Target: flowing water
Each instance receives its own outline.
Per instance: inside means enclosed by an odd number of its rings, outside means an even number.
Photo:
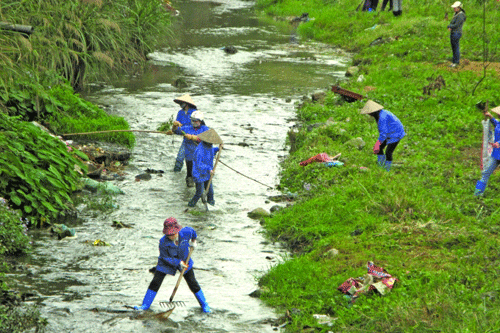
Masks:
[[[269,210],[274,204],[267,197],[279,194],[273,187],[279,182],[279,163],[287,153],[286,134],[293,121],[296,102],[317,90],[325,90],[344,76],[347,56],[325,45],[303,43],[293,34],[293,28],[283,33],[261,22],[252,13],[253,1],[223,0],[219,1],[184,1],[179,3],[180,14],[173,26],[173,40],[170,47],[152,53],[150,69],[133,77],[125,77],[110,86],[97,88],[88,98],[102,105],[111,113],[124,117],[133,129],[156,130],[160,124],[176,114],[179,108],[172,100],[186,93],[191,95],[199,110],[204,112],[207,125],[215,129],[225,142],[220,161],[234,169],[238,173],[219,163],[213,180],[216,205],[207,212],[200,200],[196,208],[187,210],[187,203],[195,191],[185,185],[185,166],[179,174],[172,171],[175,157],[182,137],[137,133],[137,142],[126,170],[125,180],[113,182],[125,193],[116,197],[118,208],[111,213],[97,216],[83,214],[81,222],[69,226],[76,228],[77,238],[60,240],[48,235],[36,237],[34,253],[24,261],[30,265],[30,274],[13,275],[25,288],[38,291],[42,314],[49,320],[48,332],[220,332],[270,332],[274,330],[269,322],[277,316],[273,309],[248,295],[258,288],[257,279],[286,254],[278,245],[267,242],[263,236],[261,224],[247,216],[248,212],[259,207]],[[202,314],[194,296],[183,280],[174,300],[184,301],[187,306],[175,308],[167,321],[152,319],[136,319],[96,309],[126,310],[125,305],[140,305],[152,277],[148,270],[156,264],[163,220],[170,216],[176,217],[182,226],[192,226],[198,233],[198,245],[193,254],[196,276],[213,311],[211,315]],[[151,308],[155,312],[163,311],[158,302],[168,300],[178,278],[166,277]],[[148,181],[135,181],[135,176],[144,173],[146,169],[163,170]],[[183,78],[189,83],[189,88],[177,89],[172,84],[176,78]],[[133,225],[132,229],[116,229],[111,226],[114,220]],[[239,51],[235,54],[225,54],[224,46],[234,46]],[[112,246],[93,246],[89,243],[99,239]]]

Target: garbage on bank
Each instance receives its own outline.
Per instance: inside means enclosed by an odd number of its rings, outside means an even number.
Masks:
[[[322,163],[326,166],[328,167],[337,166],[341,166],[344,164],[336,159],[341,155],[340,153],[332,157],[326,153],[321,153],[299,163],[300,166],[305,166],[314,162],[318,162]]]
[[[398,279],[389,274],[384,268],[376,266],[373,262],[369,261],[367,264],[367,274],[361,277],[347,279],[344,283],[340,285],[337,289],[345,294],[351,305],[355,302],[357,298],[363,294],[367,294],[371,292],[376,292],[383,296],[390,292]]]
[[[51,233],[57,235],[58,239],[60,240],[67,237],[75,237],[76,232],[74,228],[69,228],[66,226],[67,225],[54,223],[51,227],[50,230]]]

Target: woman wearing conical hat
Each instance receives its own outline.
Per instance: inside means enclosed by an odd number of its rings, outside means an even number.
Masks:
[[[191,122],[191,118],[190,120],[191,115],[197,108],[189,94],[186,94],[173,100],[182,107],[178,112],[175,120],[182,124],[179,126],[189,125]],[[185,155],[185,144],[184,139],[179,149],[174,167],[174,172],[180,172],[183,166]]]
[[[391,167],[393,158],[393,153],[399,142],[406,134],[403,126],[401,122],[394,114],[389,111],[385,110],[383,106],[371,100],[369,100],[365,105],[361,111],[361,114],[367,114],[375,118],[378,126],[379,137],[373,148],[374,154],[377,154],[377,164],[389,171]]]
[[[487,183],[491,175],[500,164],[500,122],[492,116],[490,112],[486,111],[484,115],[489,118],[491,123],[495,126],[494,133],[494,142],[492,145],[493,149],[488,165],[486,165],[482,172],[482,177],[476,184],[474,195],[478,196],[483,194],[486,188]],[[490,110],[500,116],[500,105]]]
[[[177,121],[174,121],[172,129],[173,133],[179,135],[184,135],[183,143],[185,147],[185,156],[187,173],[186,174],[186,183],[188,187],[194,187],[195,185],[192,174],[193,162],[194,156],[194,152],[200,141],[196,136],[210,129],[204,124],[204,114],[200,111],[196,111],[191,114],[190,120],[190,124],[181,126],[181,123]]]
[[[196,188],[196,192],[188,204],[189,207],[194,207],[203,194],[208,185],[207,201],[209,205],[215,206],[215,202],[214,197],[213,184],[210,180],[214,173],[214,165],[213,163],[214,157],[219,150],[223,148],[223,143],[221,139],[214,129],[210,129],[197,136],[197,139],[201,141],[197,147],[196,146],[193,162],[193,169],[192,173]],[[213,147],[214,144],[218,144],[220,147]]]

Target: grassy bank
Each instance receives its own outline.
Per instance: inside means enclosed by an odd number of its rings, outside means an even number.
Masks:
[[[293,255],[270,270],[260,281],[266,302],[283,312],[288,311],[287,331],[414,332],[438,331],[447,332],[493,332],[500,326],[499,225],[500,210],[496,199],[500,191],[496,174],[491,177],[484,197],[473,197],[475,182],[480,178],[481,114],[475,106],[478,101],[488,101],[492,107],[500,104],[500,77],[495,62],[485,69],[482,60],[499,61],[500,34],[494,28],[499,17],[500,3],[492,0],[486,3],[485,21],[481,2],[466,4],[467,19],[461,43],[463,67],[448,69],[451,51],[445,13],[452,17],[451,2],[423,1],[416,6],[403,2],[403,16],[395,17],[389,12],[355,12],[358,1],[317,2],[319,1],[281,2],[260,1],[258,6],[268,18],[299,16],[306,11],[313,20],[301,24],[297,30],[303,39],[313,38],[354,52],[353,63],[361,70],[352,79],[340,83],[342,87],[363,94],[397,115],[404,125],[407,134],[394,152],[394,165],[390,173],[377,167],[371,149],[378,136],[376,123],[368,116],[358,114],[365,101],[348,103],[330,92],[323,103],[307,103],[296,111],[304,126],[288,135],[293,149],[283,165],[281,188],[298,193],[301,200],[264,222],[270,239],[287,243]],[[366,275],[368,260],[384,268],[398,279],[392,292],[384,296],[374,294],[361,296],[352,305],[337,288],[349,278]],[[328,168],[318,162],[299,167],[299,162],[324,151],[332,156],[340,152],[343,166]],[[437,79],[440,74],[446,84],[426,95],[422,89]],[[333,318],[331,327],[319,324],[313,314],[327,314]],[[350,141],[359,137],[367,144],[361,149]],[[379,37],[385,43],[368,46]],[[335,248],[339,254],[330,255]]]
[[[130,127],[123,117],[109,116],[105,111],[80,97],[76,92],[83,90],[86,84],[97,81],[104,82],[117,73],[135,70],[146,63],[146,55],[163,43],[164,37],[169,32],[170,14],[162,0],[120,0],[112,1],[90,0],[63,0],[31,1],[1,0],[0,5],[0,244],[0,332],[23,332],[30,329],[41,332],[46,324],[35,307],[20,306],[24,297],[11,292],[5,273],[10,271],[4,256],[17,256],[29,252],[30,242],[26,228],[50,225],[68,210],[74,210],[71,195],[77,188],[87,169],[81,160],[87,157],[58,138],[43,131],[32,122],[43,125],[55,135],[111,130],[126,130]],[[81,136],[77,139],[105,141],[132,147],[135,141],[132,133],[121,132],[109,134]]]

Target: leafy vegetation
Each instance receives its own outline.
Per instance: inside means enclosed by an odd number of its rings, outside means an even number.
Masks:
[[[466,4],[467,17],[461,42],[462,66],[457,69],[448,68],[451,51],[444,13],[452,14],[449,2],[423,1],[417,6],[403,2],[403,16],[395,17],[389,12],[355,12],[359,1],[319,2],[314,0],[277,2],[262,0],[258,6],[267,14],[273,16],[299,16],[303,12],[316,19],[299,25],[298,30],[302,38],[314,38],[355,52],[352,62],[361,70],[353,79],[339,83],[343,88],[363,94],[397,115],[404,125],[407,135],[395,150],[393,167],[390,173],[378,167],[371,149],[378,136],[377,125],[370,116],[358,114],[366,100],[349,103],[333,93],[328,93],[324,103],[305,103],[296,113],[305,126],[289,132],[291,154],[283,163],[280,188],[298,194],[301,199],[288,208],[279,211],[265,221],[266,232],[271,239],[286,243],[292,253],[258,281],[264,291],[262,297],[267,303],[290,315],[287,331],[404,332],[494,332],[500,325],[499,271],[498,208],[496,197],[500,187],[492,176],[484,197],[473,197],[474,187],[480,175],[482,129],[480,121],[484,118],[475,105],[480,101],[489,101],[490,107],[500,105],[499,65],[490,61],[499,61],[500,34],[494,28],[500,3],[493,1]],[[392,292],[386,295],[363,295],[352,304],[337,289],[347,278],[365,276],[369,260],[399,279]],[[332,156],[340,152],[343,166],[330,168],[316,162],[303,167],[298,163],[324,151]],[[319,324],[313,314],[327,314],[334,318],[331,327]],[[446,83],[426,94],[423,89],[439,77]],[[367,145],[359,147],[348,143],[359,136]],[[387,41],[379,45],[368,46],[379,37]],[[335,257],[328,255],[333,248],[339,252]],[[483,26],[483,3],[487,10]],[[488,53],[483,53],[486,38]]]
[[[19,333],[26,332],[30,330],[41,333],[45,331],[45,328],[48,323],[46,319],[42,318],[36,305],[25,305],[18,307],[12,307],[6,308],[3,304],[0,308],[0,333]]]
[[[22,122],[17,122],[0,112],[0,149],[2,153],[0,157],[0,192],[9,202],[12,208],[21,210],[24,216],[29,218],[31,224],[36,225],[45,223],[57,217],[60,212],[68,209],[71,201],[68,194],[75,190],[80,176],[75,167],[85,170],[86,168],[68,149],[65,143],[56,139],[33,124]]]
[[[105,130],[130,129],[124,118],[110,115],[97,106],[81,98],[69,85],[59,81],[49,89],[45,89],[45,85],[28,80],[23,82],[21,78],[16,84],[12,84],[8,93],[0,96],[0,104],[2,102],[7,113],[18,118],[23,121],[37,121],[44,125],[52,132],[58,134],[86,133]],[[91,140],[96,140],[114,142],[131,148],[135,142],[135,136],[129,132],[117,132],[113,133],[80,135],[78,139]],[[74,135],[67,137],[73,139]]]
[[[27,233],[27,226],[29,222],[27,219],[23,219],[20,213],[17,211],[10,209],[5,198],[0,198],[0,226],[1,224],[0,233],[0,255],[11,254],[25,253],[30,249],[25,245],[29,243],[30,239]]]

